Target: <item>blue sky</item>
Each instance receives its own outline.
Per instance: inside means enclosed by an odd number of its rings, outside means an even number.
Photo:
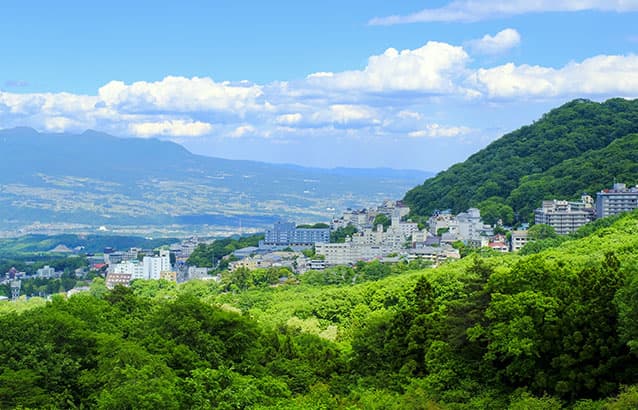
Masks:
[[[27,125],[46,132],[79,132],[91,128],[120,136],[171,139],[203,155],[328,167],[339,166],[411,168],[438,171],[458,162],[505,133],[531,122],[548,110],[576,97],[601,101],[614,96],[633,98],[638,94],[638,0],[438,1],[325,1],[321,2],[191,1],[113,1],[105,2],[4,0],[0,5],[0,129]]]

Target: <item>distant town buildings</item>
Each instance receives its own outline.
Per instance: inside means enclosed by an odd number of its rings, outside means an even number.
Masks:
[[[176,274],[172,268],[170,260],[170,250],[160,250],[159,256],[144,256],[142,261],[136,260],[128,260],[120,262],[109,267],[109,269],[106,280],[106,285],[111,288],[119,284],[128,284],[130,281],[138,279],[149,280],[160,280],[160,279],[176,281]]]
[[[346,239],[344,243],[315,243],[315,252],[322,257],[325,266],[330,266],[354,264],[359,261],[382,260],[392,260],[400,257],[429,259],[436,263],[448,258],[460,257],[458,251],[447,245],[439,246],[439,241],[429,241],[435,234],[420,229],[417,223],[403,220],[409,215],[410,209],[399,201],[386,201],[382,206],[372,209],[366,209],[357,211],[347,210],[342,217],[333,219],[333,229],[350,225],[356,227],[357,231]],[[387,228],[382,225],[372,226],[378,215],[384,215],[391,220]],[[456,219],[451,216],[447,221],[458,225]],[[427,243],[436,243],[437,247],[432,247]],[[453,239],[457,240],[458,228]],[[449,222],[444,228],[449,230]],[[466,227],[463,232],[471,230]]]
[[[50,278],[54,277],[55,273],[55,269],[47,265],[45,265],[45,266],[39,269],[37,269],[36,273],[38,277],[45,278]]]

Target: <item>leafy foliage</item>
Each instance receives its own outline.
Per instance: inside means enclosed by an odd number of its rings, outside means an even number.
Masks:
[[[235,250],[251,246],[257,246],[260,240],[265,239],[263,234],[256,235],[239,237],[232,237],[216,240],[210,244],[199,244],[187,261],[188,265],[203,267],[214,267],[213,264],[218,262],[225,256],[229,255]]]
[[[316,408],[426,409],[535,408],[549,409],[634,408],[638,402],[638,210],[564,239],[558,246],[525,256],[478,254],[432,269],[409,265],[363,264],[322,273],[310,272],[301,277],[301,283],[269,286],[280,270],[237,271],[238,278],[222,278],[221,284],[205,281],[177,285],[154,281],[135,281],[131,287],[104,292],[98,280],[90,293],[28,305],[0,303],[0,408],[242,408],[277,409]]]
[[[353,225],[348,225],[345,227],[340,227],[335,230],[331,231],[330,238],[330,242],[335,243],[344,243],[347,236],[351,236],[359,230]]]

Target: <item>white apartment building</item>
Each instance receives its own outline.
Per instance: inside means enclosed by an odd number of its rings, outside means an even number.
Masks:
[[[319,243],[315,245],[315,250],[316,254],[325,256],[325,264],[328,266],[353,264],[361,260],[369,260],[382,257],[387,254],[392,253],[393,249],[387,246],[375,245],[356,244],[351,241],[347,241],[344,243]]]
[[[144,279],[151,279],[160,280],[162,272],[168,272],[172,270],[170,262],[170,251],[166,250],[161,250],[159,256],[145,256],[143,259],[143,263]]]
[[[630,188],[627,188],[624,183],[615,183],[612,189],[606,189],[597,193],[596,200],[596,217],[601,218],[625,212],[631,211],[638,208],[638,186]]]
[[[543,201],[541,208],[535,209],[535,224],[545,224],[553,227],[557,234],[564,235],[575,231],[580,227],[591,221],[594,217],[593,210],[585,208],[585,203],[578,204],[573,202],[574,206],[570,202],[562,200],[552,200],[548,201]]]
[[[113,265],[111,272],[116,275],[129,275],[131,279],[129,280],[142,279],[146,279],[144,272],[144,268],[143,264],[136,260],[130,260],[128,261],[124,261],[120,263]]]

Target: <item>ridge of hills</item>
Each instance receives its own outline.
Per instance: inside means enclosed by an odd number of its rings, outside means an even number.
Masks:
[[[79,135],[39,133],[31,128],[22,127],[0,131],[0,230],[36,222],[44,223],[71,223],[95,225],[118,225],[205,224],[227,226],[262,227],[282,217],[305,221],[314,221],[332,216],[330,209],[365,206],[387,199],[401,197],[407,189],[431,175],[426,172],[413,170],[333,168],[325,169],[286,164],[270,164],[256,161],[232,160],[196,155],[176,143],[154,139],[120,138],[89,130]]]
[[[494,210],[492,219],[527,221],[532,218],[533,210],[545,199],[573,199],[585,192],[591,195],[604,188],[611,186],[614,180],[634,184],[638,182],[638,101],[616,98],[599,103],[581,99],[574,100],[545,114],[537,121],[505,135],[471,156],[464,162],[456,164],[407,192],[404,199],[415,215],[428,216],[435,210],[451,209],[455,214],[473,206]]]

